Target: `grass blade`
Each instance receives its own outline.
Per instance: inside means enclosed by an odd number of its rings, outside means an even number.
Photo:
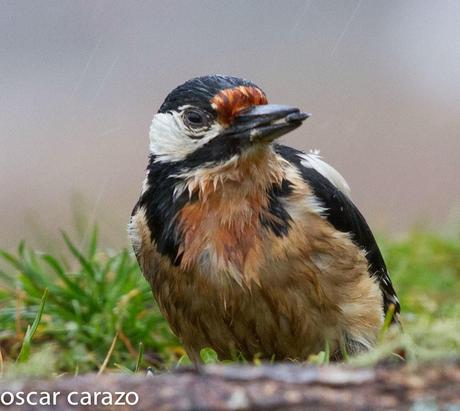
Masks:
[[[98,241],[98,227],[99,226],[95,225],[92,231],[89,243],[88,250],[88,255],[90,259],[93,259],[96,254]]]
[[[384,323],[379,333],[379,340],[381,341],[385,335],[392,323],[392,321],[395,311],[395,306],[394,304],[390,304],[384,319]]]
[[[40,304],[39,309],[31,326],[29,325],[25,334],[20,352],[17,358],[17,362],[24,362],[28,360],[30,353],[31,342],[41,320],[45,305],[48,293],[48,289],[45,289]]]
[[[98,305],[91,296],[74,281],[70,278],[63,268],[55,258],[50,255],[44,255],[43,259],[54,271],[59,278],[60,278],[75,297],[77,299],[81,299],[90,304],[92,309],[97,309]]]
[[[67,246],[71,252],[78,260],[87,273],[91,275],[94,279],[96,276],[96,274],[91,264],[83,255],[72,242],[68,236],[65,232],[62,232],[62,235]]]
[[[118,332],[117,332],[114,337],[112,341],[111,345],[108,352],[97,374],[98,375],[102,374],[106,368],[108,364],[108,362],[115,348],[116,343],[118,338]]]
[[[137,359],[136,364],[134,371],[134,373],[137,373],[139,371],[143,356],[144,348],[143,344],[141,341],[139,344],[139,351]]]
[[[18,270],[18,271],[22,271],[23,267],[20,261],[11,254],[5,251],[0,249],[0,257],[10,264],[12,266]]]

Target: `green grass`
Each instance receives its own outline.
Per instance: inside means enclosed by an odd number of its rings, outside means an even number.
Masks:
[[[87,244],[79,247],[64,234],[62,239],[68,251],[62,255],[53,255],[34,250],[21,243],[15,253],[0,251],[0,285],[0,371],[23,374],[70,374],[119,369],[130,373],[151,366],[162,369],[188,363],[183,350],[154,304],[149,287],[141,275],[135,259],[128,250],[113,252],[99,248],[96,229]],[[384,333],[376,349],[369,353],[349,361],[359,365],[370,364],[400,355],[412,363],[460,356],[460,239],[422,231],[413,231],[403,239],[393,240],[383,239],[379,241],[402,305],[404,334],[392,329]],[[201,353],[205,363],[218,361],[212,350],[207,349]],[[311,363],[326,363],[329,357],[323,352],[310,358]]]
[[[7,269],[0,271],[0,342],[5,363],[22,359],[20,353],[24,345],[27,351],[39,351],[42,346],[50,346],[55,355],[54,368],[56,372],[80,373],[100,369],[112,343],[116,338],[114,350],[109,359],[109,367],[118,367],[134,370],[139,367],[152,366],[160,367],[175,360],[184,353],[177,340],[171,333],[167,324],[154,304],[150,289],[140,273],[135,259],[127,249],[113,253],[97,250],[97,235],[95,230],[88,245],[82,251],[64,234],[63,238],[69,251],[68,256],[59,257],[29,249],[22,242],[16,254],[0,251],[0,257],[8,264]],[[33,337],[27,333],[27,328],[37,317],[45,290],[47,290],[47,298],[39,325],[35,324]],[[141,342],[145,348],[141,360],[138,355]]]

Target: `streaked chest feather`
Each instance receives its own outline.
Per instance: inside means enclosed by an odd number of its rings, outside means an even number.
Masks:
[[[229,275],[239,283],[257,281],[260,266],[263,261],[263,245],[273,233],[273,226],[282,227],[287,232],[290,218],[282,206],[279,198],[291,192],[291,188],[285,177],[285,170],[278,164],[274,167],[258,167],[257,161],[252,160],[246,164],[239,162],[238,167],[226,166],[227,170],[211,170],[204,175],[190,177],[182,189],[194,195],[194,200],[186,203],[178,213],[176,219],[178,231],[182,239],[178,252],[181,257],[180,265],[183,270],[193,269],[208,275]],[[286,191],[282,191],[283,183]],[[280,215],[280,208],[284,214]]]
[[[269,216],[267,195],[255,193],[248,195],[242,192],[237,183],[227,183],[225,191],[221,192],[212,192],[193,203],[187,204],[181,211],[178,217],[178,226],[183,236],[183,242],[179,251],[182,255],[181,266],[185,269],[195,268],[208,274],[223,272],[231,273],[238,282],[245,279],[253,273],[257,265],[257,260],[260,256],[262,244],[266,236],[266,230],[261,223],[261,219],[264,214]]]

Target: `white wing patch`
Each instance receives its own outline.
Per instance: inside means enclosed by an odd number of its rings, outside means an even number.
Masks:
[[[335,169],[330,165],[321,159],[321,156],[319,155],[319,151],[316,150],[306,154],[303,153],[299,155],[302,159],[301,164],[305,167],[314,169],[322,175],[327,179],[338,189],[342,192],[348,197],[351,198],[351,190],[348,184],[342,175]]]

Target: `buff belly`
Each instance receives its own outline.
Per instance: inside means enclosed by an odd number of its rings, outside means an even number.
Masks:
[[[162,311],[174,331],[181,339],[188,353],[193,360],[197,360],[201,349],[205,347],[211,347],[216,351],[221,359],[231,358],[240,352],[248,359],[256,355],[266,358],[283,359],[306,359],[309,355],[323,350],[328,346],[332,353],[339,353],[342,346],[351,354],[357,349],[365,349],[372,345],[381,324],[382,312],[379,304],[374,311],[369,310],[370,305],[349,303],[341,305],[339,300],[334,302],[313,283],[304,281],[302,277],[285,273],[288,279],[279,284],[267,284],[262,277],[260,284],[247,289],[237,285],[221,284],[217,282],[204,280],[200,273],[187,273],[187,278],[176,279],[172,280],[169,273],[158,272],[156,277],[151,279],[155,297]],[[357,287],[368,288],[369,277],[364,277],[352,284]],[[363,294],[358,297],[367,299]],[[375,298],[371,294],[367,298]]]
[[[187,352],[193,361],[198,362],[200,350],[205,347],[212,347],[222,359],[232,358],[238,353],[249,359],[256,355],[265,358],[302,360],[328,347],[333,355],[339,355],[343,348],[350,354],[367,349],[373,345],[383,321],[382,296],[378,285],[369,273],[365,254],[343,233],[338,233],[319,217],[310,217],[308,226],[294,226],[287,237],[282,239],[268,235],[264,237],[253,260],[259,263],[250,267],[246,277],[235,267],[217,269],[218,263],[208,247],[196,263],[185,269],[172,264],[168,257],[158,254],[141,212],[132,219],[131,235],[141,267],[152,288],[154,296],[172,329],[181,339]],[[304,236],[307,228],[310,236]],[[252,259],[247,255],[248,265]]]

